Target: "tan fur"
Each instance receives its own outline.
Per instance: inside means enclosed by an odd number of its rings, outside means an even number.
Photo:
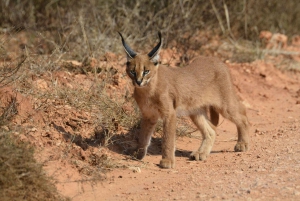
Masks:
[[[239,101],[234,89],[229,71],[225,64],[215,58],[201,57],[196,58],[187,66],[183,68],[171,67],[160,65],[155,65],[147,54],[138,54],[132,58],[129,58],[127,65],[127,73],[132,80],[135,87],[134,92],[134,97],[140,109],[142,116],[137,152],[137,158],[141,159],[146,155],[149,144],[157,122],[160,117],[163,121],[162,152],[162,159],[159,164],[163,168],[175,168],[175,148],[176,116],[182,115],[189,116],[193,122],[202,133],[203,139],[201,146],[191,154],[191,159],[200,160],[205,160],[211,151],[216,135],[216,127],[218,123],[219,113],[224,117],[236,124],[238,132],[238,140],[234,151],[247,151],[249,141],[248,136],[249,124],[247,119],[245,107]],[[149,73],[143,76],[144,71]],[[137,80],[141,82],[139,86]],[[136,74],[132,74],[133,70]],[[207,114],[210,114],[210,119]]]

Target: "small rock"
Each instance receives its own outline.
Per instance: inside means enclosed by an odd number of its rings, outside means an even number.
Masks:
[[[42,132],[41,136],[42,134],[42,137],[49,137],[50,135],[50,133],[48,132]]]
[[[27,138],[24,134],[20,134],[19,137],[20,140],[22,141],[26,141],[27,139]]]
[[[300,192],[299,191],[295,191],[294,193],[296,196],[300,195]]]
[[[39,80],[35,80],[33,83],[34,86],[39,89],[43,91],[47,90],[48,89],[48,85],[46,81],[42,79],[37,79]]]
[[[9,128],[6,126],[1,126],[1,128],[5,131],[9,131]]]
[[[34,127],[29,131],[33,132],[37,131],[37,128]]]
[[[129,167],[129,169],[133,171],[135,173],[141,173],[141,169],[138,167]]]

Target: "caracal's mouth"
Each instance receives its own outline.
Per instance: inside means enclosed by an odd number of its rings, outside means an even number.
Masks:
[[[140,84],[140,85],[135,82],[134,81],[134,86],[138,88],[142,88],[147,86],[149,83],[149,81],[152,79],[149,79],[145,81]]]
[[[145,84],[143,83],[140,85],[139,85],[136,83],[134,83],[134,86],[138,88],[142,88],[148,85],[147,84],[146,82]]]

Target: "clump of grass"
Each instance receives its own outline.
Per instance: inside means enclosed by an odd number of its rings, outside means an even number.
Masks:
[[[16,114],[18,113],[17,106],[16,98],[15,97],[11,97],[11,99],[7,105],[2,107],[0,107],[0,127],[5,125],[9,123]]]
[[[53,183],[45,174],[42,169],[42,165],[37,163],[34,157],[34,152],[32,147],[27,143],[18,141],[16,136],[12,137],[11,133],[4,131],[0,131],[0,192],[1,200],[67,200],[59,195]]]
[[[22,56],[12,61],[1,63],[0,68],[0,88],[5,86],[11,83],[15,80],[17,79],[17,73],[25,61],[26,60],[26,56]]]

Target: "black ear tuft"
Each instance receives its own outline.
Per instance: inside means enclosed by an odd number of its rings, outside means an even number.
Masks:
[[[137,53],[133,51],[130,47],[125,41],[121,33],[119,32],[118,32],[122,40],[122,42],[124,49],[128,56],[128,57],[132,59],[133,58],[137,55]]]
[[[161,47],[162,47],[162,38],[160,30],[158,33],[159,39],[159,43],[148,53],[148,57],[149,56],[151,60],[158,55],[159,52]]]

